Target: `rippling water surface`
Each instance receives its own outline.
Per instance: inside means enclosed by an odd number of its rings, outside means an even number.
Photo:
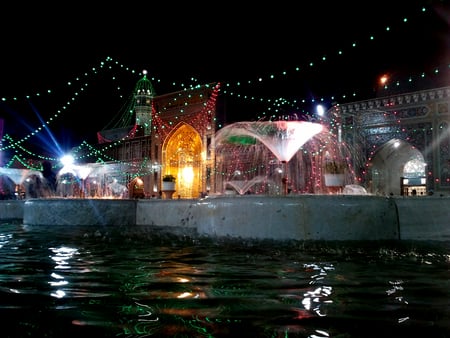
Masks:
[[[20,224],[0,224],[0,337],[130,337],[341,337],[450,337],[450,297],[449,266],[450,243],[403,242],[399,243],[363,242],[286,242],[195,239],[188,237],[177,237],[158,231],[133,227],[120,229],[109,227],[27,227]]]

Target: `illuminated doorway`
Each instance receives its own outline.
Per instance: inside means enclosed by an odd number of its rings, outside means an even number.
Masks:
[[[377,194],[388,195],[390,194],[399,195],[403,194],[401,185],[403,178],[415,179],[425,177],[425,173],[426,165],[422,153],[408,142],[398,139],[391,139],[379,148],[374,156],[370,167],[371,171],[372,183],[371,192]]]
[[[182,122],[167,139],[163,147],[163,170],[162,175],[171,174],[176,177],[176,190],[173,197],[188,198],[196,198],[200,195],[202,184],[202,141],[200,135],[194,128]]]

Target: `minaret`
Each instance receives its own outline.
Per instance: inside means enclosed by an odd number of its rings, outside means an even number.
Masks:
[[[135,103],[134,110],[136,118],[136,125],[144,129],[144,135],[146,136],[150,135],[151,131],[152,111],[152,106],[153,98],[155,94],[153,87],[150,81],[146,76],[147,72],[145,69],[143,72],[144,75],[143,78],[139,80],[135,88]]]

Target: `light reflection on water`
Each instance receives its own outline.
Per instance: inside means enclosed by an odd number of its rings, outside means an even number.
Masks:
[[[309,243],[236,240],[216,240],[169,235],[160,231],[132,227],[119,229],[110,227],[28,227],[17,224],[2,224],[0,230],[0,319],[2,337],[78,337],[87,334],[97,337],[228,337],[244,336],[249,331],[253,337],[398,337],[414,336],[450,337],[449,276],[450,243],[313,242]]]

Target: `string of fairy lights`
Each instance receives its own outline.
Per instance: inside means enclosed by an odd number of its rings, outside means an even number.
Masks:
[[[26,142],[37,136],[41,132],[49,128],[53,122],[64,116],[83,94],[87,92],[97,77],[109,71],[113,72],[112,81],[119,82],[121,74],[143,75],[135,70],[110,57],[100,61],[97,67],[93,67],[81,75],[66,82],[66,87],[72,91],[71,95],[57,110],[40,125],[23,137],[16,140],[6,133],[2,138],[0,144],[0,151],[14,150],[14,156],[4,165],[9,168],[16,160],[29,169],[38,169],[40,165],[26,159],[29,158],[37,158],[41,160],[58,161],[57,157],[47,157],[29,150],[24,146]],[[324,55],[302,65],[296,65],[291,68],[268,74],[262,74],[255,78],[242,81],[221,83],[220,91],[222,95],[226,95],[250,103],[257,102],[267,107],[257,119],[273,117],[280,112],[282,107],[287,107],[310,114],[306,109],[313,104],[323,102],[344,101],[350,99],[354,100],[360,96],[357,89],[327,97],[313,98],[298,98],[292,99],[281,97],[256,96],[245,93],[245,86],[263,86],[270,81],[289,78],[293,76],[297,76],[303,71],[323,65],[328,62],[328,57]],[[83,154],[74,160],[94,155],[98,161],[117,161],[104,153],[106,149],[119,145],[126,139],[111,143],[101,149],[93,146],[84,141],[78,146],[72,149],[73,154]],[[183,82],[166,82],[159,78],[149,77],[153,84],[164,84],[175,89],[173,91],[188,91],[200,87],[199,79],[192,77]],[[411,83],[427,77],[435,76],[450,70],[450,63],[433,67],[431,71],[412,74],[404,81]],[[2,97],[1,101],[5,103],[12,103],[23,100],[27,101],[35,97],[40,97],[44,95],[52,96],[55,90],[47,89],[42,93],[38,92],[28,95],[8,97]],[[357,48],[362,44],[355,40],[350,46],[341,48],[329,54],[345,57],[349,48]],[[385,26],[383,32],[387,34],[396,29],[399,24],[409,24],[408,18],[403,18],[397,23]],[[116,86],[120,97],[124,97],[122,86]],[[368,41],[374,41],[377,37],[374,33],[368,36]],[[427,14],[427,7],[423,7],[418,11],[423,15]],[[382,88],[388,91],[390,84],[384,84]],[[404,83],[397,81],[392,86],[400,86]],[[88,152],[83,152],[82,148],[88,148]],[[177,121],[167,121],[169,125]],[[182,104],[179,109],[183,112]],[[163,124],[158,127],[164,129]],[[179,117],[175,116],[175,120]]]

